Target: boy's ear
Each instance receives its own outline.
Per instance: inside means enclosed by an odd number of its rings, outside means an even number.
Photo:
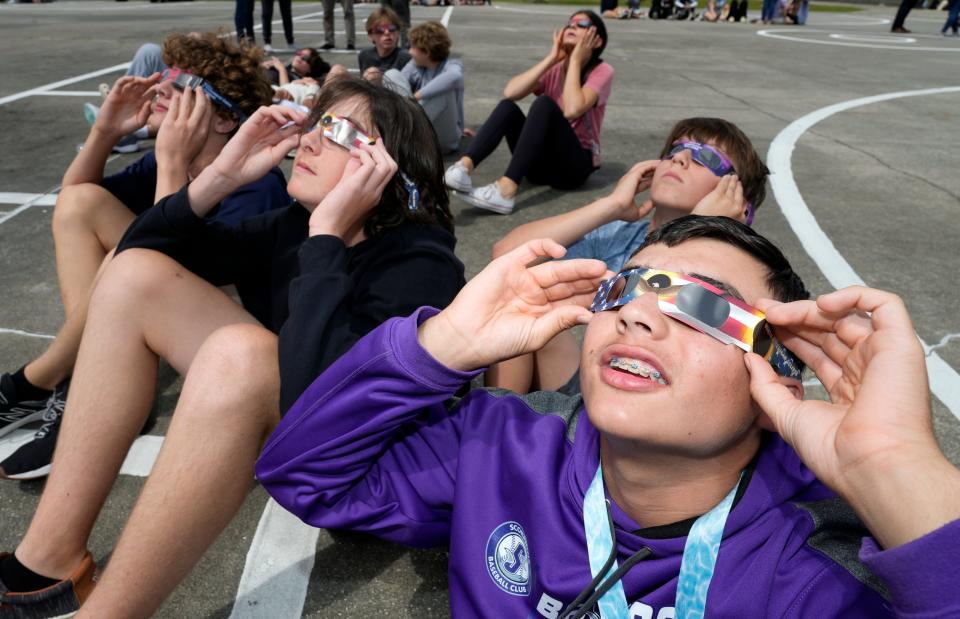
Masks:
[[[212,128],[215,133],[222,134],[229,134],[237,128],[239,124],[237,120],[233,118],[226,118],[214,112],[213,117],[213,123]]]

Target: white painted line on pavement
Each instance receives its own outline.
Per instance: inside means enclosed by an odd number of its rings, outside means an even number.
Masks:
[[[137,438],[132,445],[120,470],[120,474],[133,476],[144,477],[149,476],[165,437],[152,435],[145,435]]]
[[[888,44],[878,44],[847,42],[835,40],[825,40],[784,34],[782,30],[759,30],[756,34],[763,37],[804,43],[864,48],[910,51],[955,52],[960,52],[960,47],[951,47],[945,46],[941,47],[892,45]],[[829,31],[811,29],[805,30],[803,34],[826,33]]]
[[[0,105],[4,105],[8,103],[68,85],[86,80],[103,75],[120,71],[124,71],[131,65],[127,62],[70,78],[51,83],[35,88],[4,97],[0,98]]]
[[[797,142],[804,133],[820,122],[840,112],[871,104],[900,98],[951,93],[960,93],[960,87],[944,87],[909,91],[894,92],[846,101],[821,108],[794,121],[776,136],[770,146],[767,156],[771,185],[778,204],[788,222],[805,249],[831,284],[837,289],[852,285],[866,285],[836,248],[820,226],[806,204],[796,184],[792,170],[792,154]],[[927,367],[931,391],[951,412],[954,416],[960,419],[960,375],[935,352],[931,351],[927,357]],[[932,348],[921,339],[921,343],[926,351]]]
[[[121,468],[120,474],[133,476],[144,477],[148,476],[164,439],[159,436],[148,435],[138,437],[131,447]],[[4,460],[22,445],[27,443],[31,440],[39,426],[26,429],[18,429],[0,439],[0,461]]]
[[[39,204],[41,200],[59,190],[60,186],[59,185],[51,190],[42,194],[36,194],[36,197],[25,202],[13,210],[0,215],[0,224],[2,224],[28,209]]]
[[[281,507],[271,497],[266,504],[249,550],[230,619],[293,619],[301,617],[306,598],[310,575],[314,565],[319,529],[307,525]]]
[[[441,24],[445,27],[449,27],[449,21],[453,11],[454,7],[453,5],[449,5],[445,11],[441,19]]]
[[[99,98],[101,95],[99,91],[48,91],[44,92],[39,92],[35,93],[35,96],[59,96],[82,97],[94,97]]]
[[[29,202],[34,206],[51,206],[55,205],[57,195],[52,193],[45,193],[39,194],[19,192],[0,192],[0,204],[11,204],[20,205]]]
[[[0,328],[0,334],[4,334],[15,335],[34,338],[47,339],[55,339],[55,336],[41,333],[35,333],[18,329]]]

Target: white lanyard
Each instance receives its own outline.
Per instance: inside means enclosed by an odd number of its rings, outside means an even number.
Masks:
[[[675,606],[677,619],[700,619],[704,616],[707,593],[714,571],[724,528],[739,482],[722,501],[707,513],[697,518],[687,536],[678,581]],[[584,499],[584,526],[592,575],[596,578],[613,551],[615,543],[608,524],[601,466],[597,470]],[[629,611],[622,583],[618,581],[599,599],[598,606],[603,619],[629,619]],[[604,579],[608,578],[618,569],[615,559]]]

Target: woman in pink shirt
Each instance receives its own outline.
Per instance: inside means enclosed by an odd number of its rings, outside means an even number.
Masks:
[[[601,163],[600,133],[607,100],[611,92],[614,69],[600,57],[607,44],[607,33],[602,18],[592,11],[584,10],[574,14],[566,25],[554,33],[552,48],[547,56],[528,70],[512,78],[504,88],[504,97],[484,124],[462,158],[446,170],[445,179],[447,186],[461,193],[457,195],[475,206],[502,214],[512,213],[518,186],[523,178],[559,189],[572,189],[580,186]],[[512,154],[510,164],[502,177],[493,183],[473,189],[471,178],[474,169],[493,152],[505,136]],[[516,102],[531,94],[537,95],[526,117]]]

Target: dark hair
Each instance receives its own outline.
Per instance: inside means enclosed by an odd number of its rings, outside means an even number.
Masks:
[[[807,299],[811,296],[800,277],[796,274],[785,256],[774,244],[751,228],[733,219],[725,217],[708,217],[689,215],[669,222],[659,227],[648,236],[634,254],[651,245],[662,244],[670,248],[689,240],[701,238],[717,240],[738,248],[755,258],[766,267],[768,272],[766,284],[775,299],[784,302]]]
[[[204,79],[219,93],[232,101],[247,115],[251,115],[260,107],[271,103],[273,91],[260,67],[262,53],[259,48],[244,41],[238,42],[220,32],[201,33],[175,33],[165,38],[162,47],[162,59],[167,66],[186,70]],[[221,116],[234,117],[231,113],[217,106],[216,110]]]
[[[603,61],[601,56],[608,42],[608,36],[604,21],[601,16],[591,10],[579,10],[570,16],[580,15],[586,15],[595,29],[597,35],[601,40],[600,46],[593,50],[590,58],[581,71],[581,86],[585,83],[591,71]]]
[[[369,14],[365,24],[368,34],[377,26],[384,21],[387,21],[402,30],[403,25],[401,20],[397,13],[390,8],[384,5],[380,5]]]
[[[449,56],[452,43],[447,30],[439,21],[428,21],[411,28],[408,34],[410,44],[426,52],[430,59],[435,62],[445,61]]]
[[[681,120],[675,124],[667,138],[661,153],[661,158],[666,157],[675,142],[684,136],[700,142],[711,142],[731,159],[743,188],[745,199],[757,209],[763,201],[766,194],[766,180],[769,170],[747,136],[733,123],[719,118],[695,117]]]
[[[307,47],[300,50],[309,52],[309,56],[305,60],[310,68],[309,77],[322,82],[323,78],[331,70],[331,65],[323,59],[317,50],[311,47]]]
[[[443,160],[438,138],[420,104],[411,98],[405,98],[386,88],[353,76],[346,75],[330,81],[320,92],[307,126],[314,126],[324,113],[339,102],[357,97],[365,102],[364,107],[383,142],[384,147],[399,167],[399,171],[384,189],[380,202],[371,212],[363,226],[369,237],[407,221],[438,225],[453,233],[453,218],[449,208],[449,199],[443,179]],[[420,195],[419,206],[414,212],[409,209],[409,194],[399,172],[403,172],[415,183]]]

